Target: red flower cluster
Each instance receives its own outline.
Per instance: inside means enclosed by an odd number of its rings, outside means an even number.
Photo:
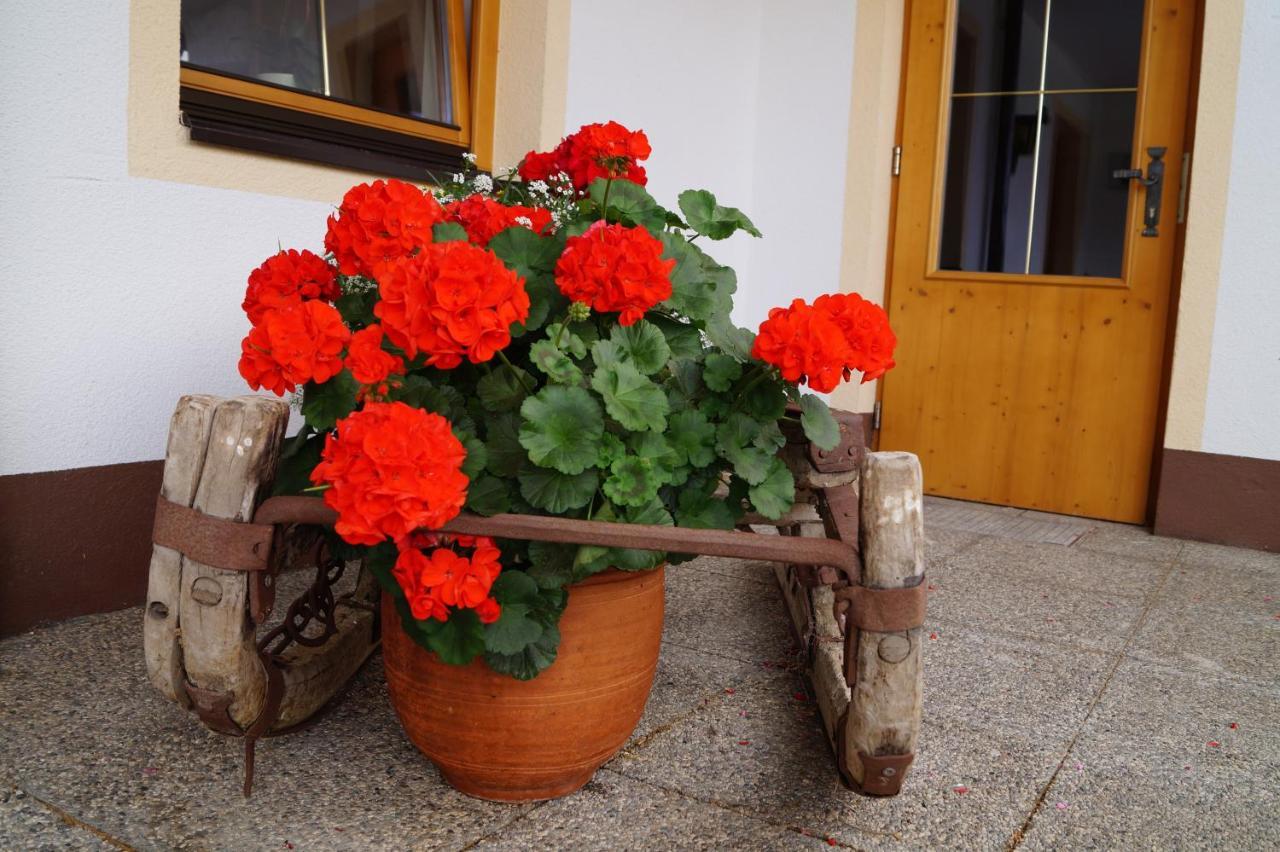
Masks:
[[[316,299],[331,302],[338,298],[340,291],[336,281],[335,270],[322,258],[309,251],[299,251],[290,249],[272,256],[250,274],[246,293],[242,306],[252,323],[258,324],[268,310],[284,307],[300,301]]]
[[[452,539],[458,545],[473,550],[469,558],[448,547],[436,547],[428,556],[419,548],[433,543],[414,536],[402,546],[392,573],[405,595],[414,618],[421,620],[432,618],[443,622],[449,618],[450,608],[475,610],[482,624],[497,621],[501,611],[500,605],[490,594],[493,583],[501,571],[500,552],[491,539],[482,537],[457,536]]]
[[[374,309],[389,339],[412,357],[423,351],[429,364],[441,369],[453,369],[465,358],[475,363],[486,361],[510,343],[510,325],[526,320],[531,303],[522,279],[510,270],[491,252],[463,241],[427,244],[419,254],[380,266],[376,274],[379,285],[380,300]]]
[[[311,473],[311,482],[331,485],[324,493],[325,503],[339,514],[335,529],[348,543],[374,545],[387,538],[399,542],[420,528],[438,528],[457,515],[465,502],[468,478],[461,470],[466,453],[445,417],[398,402],[371,402],[337,423],[337,432],[327,435],[321,461]]]
[[[630,228],[598,221],[581,235],[569,238],[555,269],[555,280],[561,292],[573,302],[585,302],[598,312],[620,312],[619,323],[627,327],[641,319],[646,311],[670,297],[672,292],[671,273],[677,263],[674,259],[662,260],[663,245],[642,227]]]
[[[448,219],[463,226],[471,242],[482,247],[487,246],[490,240],[501,231],[513,226],[524,224],[515,220],[522,218],[528,220],[527,226],[537,233],[543,233],[552,223],[551,213],[547,209],[516,205],[509,206],[483,195],[475,194],[466,198],[446,205],[445,210]]]
[[[892,358],[897,339],[890,326],[886,311],[881,307],[853,293],[820,295],[814,302],[814,310],[827,311],[841,328],[850,347],[851,355],[848,365],[852,370],[863,372],[862,383],[879,378],[896,365]]]
[[[344,197],[337,214],[329,216],[325,247],[336,257],[341,274],[372,276],[377,265],[398,258],[410,256],[433,240],[432,226],[444,220],[444,211],[432,196],[409,184],[397,180],[379,181],[368,184],[360,184],[349,190]]]
[[[643,186],[648,182],[645,169],[637,163],[651,154],[651,148],[644,131],[631,131],[619,123],[611,121],[605,124],[588,124],[564,139],[551,153],[529,151],[518,168],[521,178],[526,181],[547,180],[559,172],[568,174],[575,188],[582,191],[596,178],[623,178]]]
[[[317,300],[308,300],[265,311],[243,341],[239,371],[253,390],[266,389],[280,395],[310,381],[325,382],[342,370],[342,350],[351,335],[336,307]]]
[[[774,308],[760,328],[752,352],[753,356],[779,368],[784,379],[794,382],[804,381],[815,391],[830,392],[843,380],[849,380],[854,369],[863,372],[863,382],[879,377],[894,365],[892,354],[896,341],[883,309],[854,294],[821,295],[811,306],[801,299],[794,300],[789,308]]]
[[[384,334],[381,326],[374,324],[352,335],[345,364],[355,379],[363,385],[377,385],[385,382],[392,373],[403,374],[405,367],[402,359],[382,349],[381,345]]]

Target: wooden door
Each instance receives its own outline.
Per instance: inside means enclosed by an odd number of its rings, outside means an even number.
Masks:
[[[918,453],[929,494],[1131,522],[1144,521],[1154,447],[1174,268],[1196,3],[1190,0],[913,0],[910,12],[902,122],[902,146],[888,305],[899,343],[897,366],[883,381],[880,447]],[[1150,168],[1149,148],[1164,148],[1158,224],[1143,224],[1150,190],[1117,170]]]

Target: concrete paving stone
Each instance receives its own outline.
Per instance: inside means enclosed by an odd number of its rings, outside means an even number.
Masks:
[[[824,838],[811,836],[732,810],[691,799],[604,769],[584,788],[571,796],[542,805],[474,847],[481,850],[604,850],[627,849],[699,850],[746,849],[757,850],[829,848]]]
[[[1280,553],[1246,549],[1186,540],[1179,562],[1190,565],[1217,565],[1223,567],[1232,567],[1274,577],[1280,576]]]
[[[686,716],[723,693],[727,689],[732,689],[745,677],[760,669],[757,664],[702,652],[669,643],[663,646],[652,690],[641,719],[629,742],[633,742]]]
[[[1085,550],[1072,546],[1025,542],[985,536],[982,541],[947,561],[948,572],[955,576],[975,575],[981,577],[999,573],[1035,582],[1046,587],[1059,587],[1111,595],[1148,596],[1154,591],[1154,587],[1168,571],[1171,563],[1161,563],[1104,552]]]
[[[1031,738],[1048,735],[1053,741],[1068,742],[1085,719],[1091,705],[1115,663],[1115,654],[1090,652],[959,626],[929,630],[924,634],[925,718],[940,725],[956,719],[978,727],[997,727]]]
[[[668,568],[666,584],[666,607],[664,639],[668,643],[739,660],[761,664],[783,663],[795,651],[789,620],[775,580],[767,584],[701,569],[704,560],[699,559]]]
[[[924,725],[915,765],[900,797],[885,799],[862,797],[839,785],[832,752],[810,702],[797,701],[798,678],[781,675],[755,677],[734,692],[631,751],[632,760],[611,764],[611,769],[680,793],[791,826],[859,848],[972,848],[999,847],[1016,831],[1068,746],[1066,742],[1027,739],[1011,731],[982,730],[960,722]]]
[[[406,739],[389,704],[378,658],[362,671],[343,700],[311,728],[290,736],[259,742],[254,796],[246,801],[240,794],[242,743],[208,732],[196,719],[163,699],[146,681],[141,658],[141,610],[84,618],[0,644],[4,672],[0,685],[0,769],[26,790],[112,837],[138,848],[317,848],[459,848],[495,830],[521,813],[521,807],[481,802],[454,792]]]
[[[1047,582],[1032,569],[1025,576],[996,561],[1001,557],[978,552],[986,542],[947,561],[928,577],[930,589],[926,625],[934,628],[969,627],[1077,648],[1087,652],[1119,652],[1144,610],[1144,596],[1096,589],[1094,583],[1082,582],[1074,587],[1061,581]],[[1043,545],[1063,551],[1068,549],[1054,545]]]
[[[70,823],[59,814],[20,789],[6,788],[0,791],[0,841],[5,849],[14,852],[52,852],[56,850],[105,850],[121,848],[88,830]]]
[[[681,570],[696,565],[697,569],[740,579],[776,588],[776,581],[773,571],[774,563],[770,562],[714,557],[706,556],[667,570]]]
[[[1127,659],[1117,670],[1026,834],[1022,848],[1280,849],[1280,720],[1275,711],[1280,688],[1244,687],[1222,680]]]
[[[1243,570],[1181,564],[1176,568],[1153,603],[1127,651],[1134,658],[1171,664],[1191,672],[1249,680],[1264,684],[1280,683],[1280,577]]]
[[[1186,543],[1182,540],[1154,535],[1149,528],[1137,525],[1092,521],[1083,535],[1070,546],[1076,549],[1108,553],[1130,558],[1165,563],[1178,557]]]

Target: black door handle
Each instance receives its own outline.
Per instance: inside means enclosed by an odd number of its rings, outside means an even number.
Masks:
[[[1135,179],[1147,189],[1144,204],[1144,227],[1141,237],[1158,237],[1163,178],[1165,167],[1164,159],[1167,147],[1148,147],[1147,152],[1150,158],[1145,177],[1142,169],[1123,169],[1113,171],[1112,177],[1116,179]]]

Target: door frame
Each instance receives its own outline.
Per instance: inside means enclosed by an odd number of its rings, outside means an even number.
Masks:
[[[1167,319],[1165,325],[1163,351],[1152,450],[1153,455],[1147,493],[1146,522],[1149,526],[1154,518],[1161,471],[1163,442],[1167,421],[1175,335],[1180,301],[1187,220],[1190,216],[1196,154],[1194,147],[1202,53],[1206,0],[1196,0],[1196,19],[1194,27],[1185,129],[1190,168],[1182,179],[1185,183],[1182,209],[1186,215],[1176,225]],[[903,142],[907,81],[910,64],[910,39],[912,15],[917,11],[917,0],[903,0],[904,4],[901,56],[894,136],[894,145],[900,148]],[[890,312],[894,283],[893,269],[901,182],[895,174],[890,188],[888,240],[886,249],[883,305]],[[877,409],[881,406],[884,392],[884,379],[877,382],[875,398]],[[872,437],[872,447],[879,450],[880,432],[877,427]],[[931,220],[931,228],[937,225]]]

